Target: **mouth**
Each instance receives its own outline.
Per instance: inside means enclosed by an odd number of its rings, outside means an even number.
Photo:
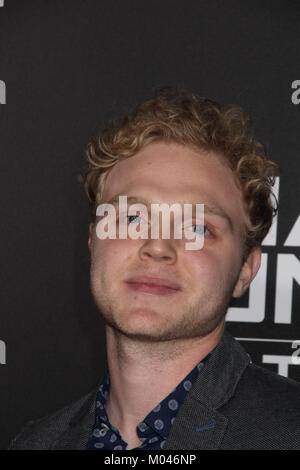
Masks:
[[[173,281],[168,279],[162,278],[158,278],[146,276],[137,276],[129,279],[126,282],[131,290],[142,292],[154,295],[172,295],[181,291],[180,285]]]

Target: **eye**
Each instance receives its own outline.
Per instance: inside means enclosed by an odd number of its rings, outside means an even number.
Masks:
[[[127,219],[129,223],[131,223],[130,220],[132,218],[137,218],[137,217],[141,219],[141,217],[137,215],[131,215],[127,216]],[[138,223],[140,223],[139,221]]]
[[[201,234],[205,234],[210,233],[208,234],[212,233],[208,230],[207,226],[199,224],[194,224],[193,227],[200,227],[200,229],[197,233]]]
[[[196,229],[197,230],[191,230],[194,232],[200,235],[212,235],[212,232],[208,229],[206,225],[200,224],[192,224],[191,226],[187,227],[185,227],[186,230],[190,230],[190,227],[196,227]],[[197,227],[198,227],[200,228],[197,229]]]

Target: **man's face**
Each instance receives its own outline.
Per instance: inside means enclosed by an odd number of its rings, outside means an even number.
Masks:
[[[154,341],[205,336],[222,323],[238,279],[242,263],[242,232],[245,216],[241,192],[236,185],[231,171],[217,155],[173,143],[155,142],[148,145],[132,157],[117,163],[108,176],[104,189],[102,202],[108,202],[117,194],[145,198],[149,203],[166,204],[180,203],[183,209],[185,203],[204,204],[204,224],[208,230],[204,236],[204,247],[199,250],[186,250],[186,239],[163,239],[160,235],[159,239],[98,239],[95,230],[95,225],[91,226],[89,242],[91,253],[91,287],[94,299],[106,322],[124,334],[132,338]],[[162,294],[137,284],[131,284],[127,282],[132,276],[148,276],[168,279],[177,283],[181,289]],[[228,218],[206,211],[206,205],[220,209]]]

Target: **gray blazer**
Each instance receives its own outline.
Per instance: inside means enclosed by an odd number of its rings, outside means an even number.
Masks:
[[[208,361],[197,377],[180,408],[164,446],[164,450],[233,449],[300,449],[300,383],[286,378],[253,364],[249,356],[242,347],[228,332],[224,332],[221,341],[213,351]],[[11,442],[8,449],[85,449],[95,418],[95,404],[97,390],[93,390],[76,402],[67,406],[53,414],[38,420],[29,422]]]

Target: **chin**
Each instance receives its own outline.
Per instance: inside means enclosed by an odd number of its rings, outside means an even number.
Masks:
[[[142,310],[133,313],[128,315],[126,319],[123,316],[122,320],[116,318],[112,319],[105,318],[106,323],[115,330],[128,337],[138,339],[151,340],[155,341],[164,334],[163,322],[159,320],[159,315],[154,311],[147,309],[147,312]]]

